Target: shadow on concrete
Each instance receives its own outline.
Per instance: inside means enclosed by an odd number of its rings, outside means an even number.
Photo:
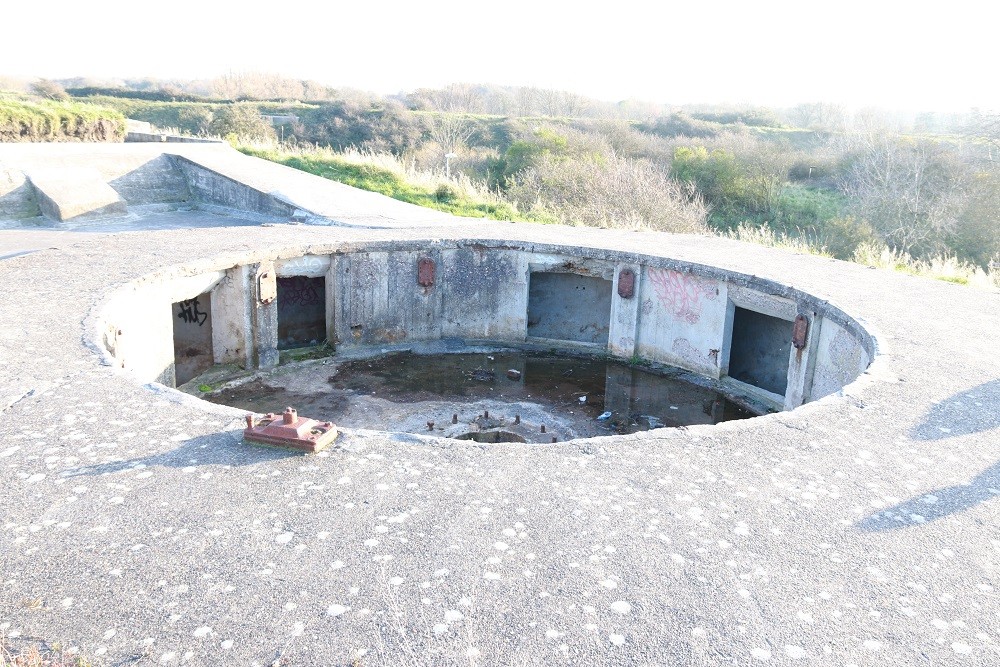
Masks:
[[[238,467],[276,461],[294,457],[303,457],[304,453],[243,443],[242,431],[229,431],[216,434],[196,437],[186,441],[175,449],[144,457],[78,467],[63,472],[61,476],[68,478],[84,476],[96,476],[153,467],[180,468],[213,466]]]
[[[978,504],[995,498],[1000,499],[1000,461],[976,476],[967,484],[942,488],[909,500],[863,519],[856,525],[860,530],[868,532],[884,532],[921,525],[971,508]]]
[[[956,394],[934,405],[927,414],[922,422],[911,430],[910,437],[919,440],[939,440],[957,436],[977,433],[1000,428],[1000,378]]]

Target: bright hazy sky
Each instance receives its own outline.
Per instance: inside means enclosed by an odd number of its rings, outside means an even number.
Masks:
[[[10,2],[3,10],[0,31],[0,74],[22,77],[212,78],[230,71],[264,71],[387,94],[457,82],[474,82],[558,88],[610,101],[632,98],[660,103],[743,103],[782,106],[818,101],[897,110],[962,111],[971,108],[1000,109],[993,21],[983,14],[991,2],[856,1],[713,0],[613,0],[601,3],[507,0],[489,2],[441,0],[371,0],[257,3],[211,0],[177,0],[167,3],[108,0],[94,4],[53,0],[44,3]]]

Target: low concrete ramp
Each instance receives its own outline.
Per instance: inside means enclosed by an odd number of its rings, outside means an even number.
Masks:
[[[41,215],[34,191],[23,172],[16,169],[5,169],[0,166],[0,220],[27,218]]]
[[[463,223],[463,219],[447,213],[396,200],[381,194],[359,189],[286,166],[242,154],[227,146],[179,144],[168,148],[187,173],[192,194],[206,201],[269,214],[279,211],[301,212],[304,217],[344,226],[371,228],[405,228],[456,225]],[[228,196],[239,192],[260,194],[247,201],[241,197],[231,200]]]
[[[128,210],[124,200],[104,179],[96,169],[83,167],[32,169],[27,175],[36,192],[38,204],[42,214],[54,220],[62,222],[128,215]]]
[[[60,222],[90,218],[124,216],[129,208],[135,214],[138,207],[154,205],[182,206],[264,221],[293,221],[364,228],[398,228],[450,226],[471,222],[450,214],[399,201],[377,193],[365,191],[269,161],[244,155],[224,143],[156,143],[113,144],[69,143],[33,144],[0,144],[0,221],[27,219],[41,214]],[[35,188],[24,182],[25,173]]]

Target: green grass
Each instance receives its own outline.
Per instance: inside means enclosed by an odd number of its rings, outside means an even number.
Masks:
[[[462,176],[456,176],[449,179],[441,175],[409,169],[396,157],[389,155],[378,155],[354,151],[338,152],[328,149],[291,149],[238,146],[241,152],[288,166],[355,187],[385,195],[398,200],[464,217],[481,218],[510,221],[553,222],[549,218],[533,213],[523,213],[496,194]]]
[[[334,349],[325,342],[319,345],[279,351],[279,362],[283,364],[297,362],[327,358],[334,354]]]
[[[782,231],[777,231],[765,224],[761,225],[746,222],[742,222],[733,229],[719,235],[736,240],[769,247],[780,248],[803,254],[809,254],[827,257],[832,257],[824,247],[810,243],[808,239],[788,234]]]
[[[920,259],[915,259],[906,253],[899,252],[877,244],[864,244],[857,249],[853,258],[855,262],[878,268],[889,269],[915,276],[931,278],[955,284],[970,286],[986,289],[1000,289],[1000,271],[992,269],[988,271],[952,256],[941,255]]]
[[[916,259],[905,253],[898,252],[877,243],[865,242],[856,248],[850,261],[875,268],[891,270],[915,276],[934,279],[955,284],[990,290],[1000,288],[1000,271],[987,271],[951,256],[940,255],[924,259]],[[817,244],[808,238],[792,236],[780,231],[776,231],[765,225],[761,226],[749,223],[743,223],[733,230],[720,235],[736,240],[788,250],[798,253],[833,257],[828,248]]]
[[[0,100],[0,142],[102,141],[107,142],[122,142],[125,135],[125,117],[117,111],[104,107],[72,101],[28,100],[12,96],[2,96]]]
[[[75,99],[113,109],[131,119],[148,122],[160,129],[170,128],[196,135],[204,132],[213,115],[231,104],[211,102],[166,102],[104,96],[92,96]],[[277,114],[315,108],[315,104],[295,102],[284,103],[274,102],[253,103],[263,114]]]

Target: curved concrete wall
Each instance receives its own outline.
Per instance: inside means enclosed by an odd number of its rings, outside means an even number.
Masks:
[[[405,345],[409,342],[456,338],[468,342],[531,343],[670,364],[719,381],[731,393],[744,394],[773,408],[787,410],[841,390],[861,374],[877,354],[873,336],[846,313],[824,301],[790,287],[740,273],[656,257],[566,246],[466,240],[383,242],[350,246],[292,247],[252,256],[254,261],[207,260],[134,282],[112,294],[97,318],[99,343],[116,366],[133,372],[139,379],[175,386],[180,374],[176,349],[178,319],[192,320],[191,300],[202,297],[204,311],[192,319],[200,326],[210,319],[210,348],[203,351],[209,362],[238,364],[247,368],[270,368],[278,363],[280,281],[297,276],[320,280],[325,321],[318,324],[335,350]],[[792,327],[798,317],[808,326],[798,348],[792,345]]]

